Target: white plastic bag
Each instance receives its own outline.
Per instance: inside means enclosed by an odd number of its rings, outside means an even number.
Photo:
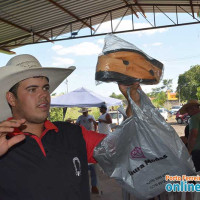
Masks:
[[[110,176],[118,180],[122,187],[139,199],[148,199],[156,196],[162,193],[165,189],[166,182],[165,179],[165,175],[177,176],[186,175],[196,175],[194,166],[190,156],[186,148],[175,131],[170,125],[166,123],[164,119],[151,103],[149,99],[142,91],[137,91],[140,93],[141,101],[141,109],[130,99],[134,115],[125,120],[122,124],[118,126],[114,132],[110,133],[94,151],[94,156],[105,172]],[[129,99],[130,95],[128,91]]]

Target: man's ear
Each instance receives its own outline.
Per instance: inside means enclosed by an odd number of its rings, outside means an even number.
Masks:
[[[16,105],[16,98],[13,93],[9,92],[7,92],[6,95],[7,102],[13,107]]]

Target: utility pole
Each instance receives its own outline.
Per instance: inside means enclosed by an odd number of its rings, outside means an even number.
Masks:
[[[65,83],[67,87],[67,94],[68,92],[68,80],[66,79]]]

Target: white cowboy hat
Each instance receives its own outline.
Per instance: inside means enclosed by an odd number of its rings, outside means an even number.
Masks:
[[[92,111],[87,108],[82,108],[77,112],[81,112],[82,113]]]
[[[187,113],[186,108],[190,107],[191,106],[200,105],[198,101],[196,100],[189,100],[186,104],[182,106],[183,107],[179,110],[180,112],[180,114],[184,114]]]
[[[22,54],[24,55],[19,55],[14,57],[10,59],[6,65],[0,68],[0,86],[1,84],[0,91],[0,121],[6,120],[7,118],[12,116],[11,111],[7,102],[6,97],[6,93],[17,83],[28,78],[34,77],[37,76],[41,76],[48,77],[50,86],[50,93],[54,91],[62,82],[67,77],[75,70],[74,66],[68,68],[42,67],[38,60],[34,57],[32,55],[26,54]]]

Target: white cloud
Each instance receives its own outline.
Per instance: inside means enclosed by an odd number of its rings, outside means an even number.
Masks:
[[[163,43],[157,42],[155,43],[147,44],[143,44],[143,45],[145,48],[153,46],[159,46],[163,45]]]
[[[132,27],[132,21],[130,20],[122,20],[120,24],[118,19],[114,20],[113,21],[113,30],[116,31],[121,31],[130,30]],[[151,35],[156,33],[160,33],[164,32],[168,30],[168,28],[161,28],[159,29],[152,29],[143,31],[129,32],[129,34],[130,34],[134,33],[139,35],[140,36],[144,34],[147,35]],[[101,25],[97,31],[97,33],[111,32],[111,24],[109,20],[108,22],[101,23]],[[134,23],[134,29],[150,28],[152,26],[148,23]],[[96,28],[98,26],[97,24]]]
[[[97,42],[99,44],[104,44],[104,39],[98,39]]]
[[[56,51],[62,49],[64,47],[61,45],[55,45],[52,47],[53,48],[51,49]]]
[[[80,43],[80,44],[68,47],[66,47],[59,45],[54,45],[56,46],[52,47],[52,50],[56,51],[57,54],[60,55],[74,54],[75,55],[97,55],[101,52],[101,48],[97,45],[91,42],[82,42],[84,43]]]
[[[69,58],[54,57],[53,56],[53,61],[52,65],[55,67],[64,67],[74,64],[74,60]]]
[[[152,46],[161,46],[163,44],[159,42],[156,43],[153,43]]]

